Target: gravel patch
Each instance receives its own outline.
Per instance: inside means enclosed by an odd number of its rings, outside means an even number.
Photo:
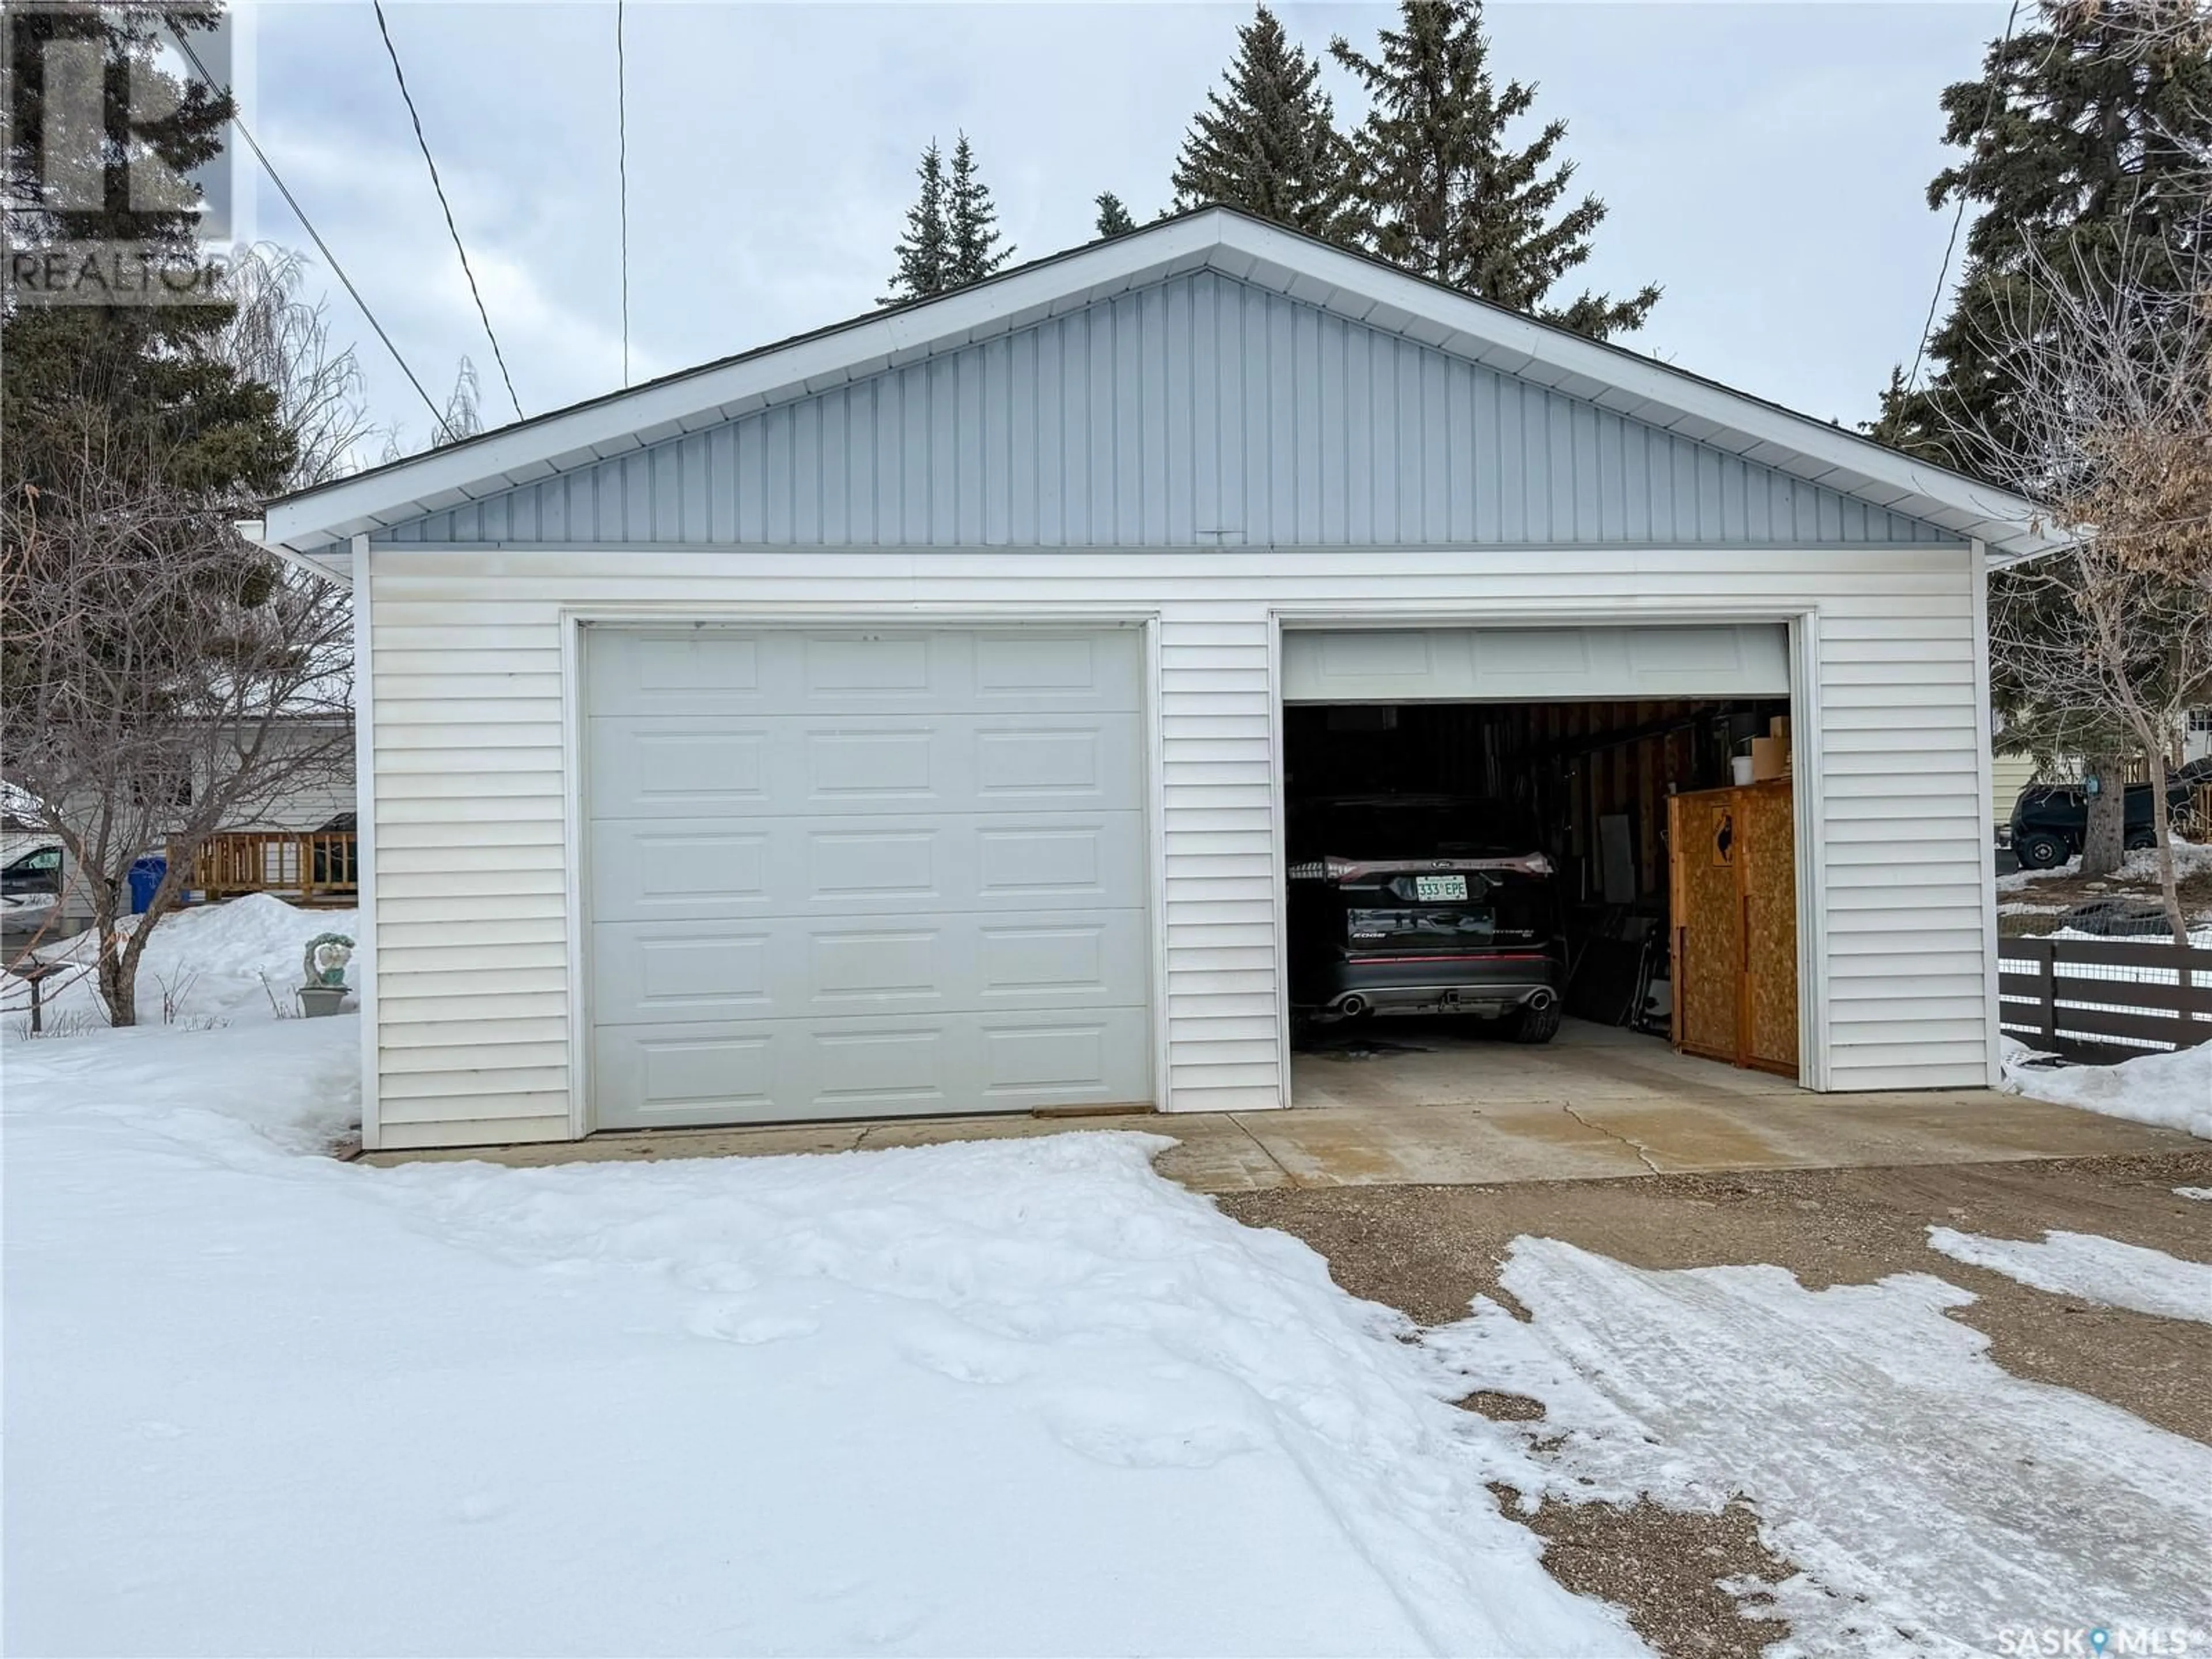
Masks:
[[[1230,1194],[1218,1200],[1237,1219],[1292,1233],[1322,1253],[1346,1291],[1395,1306],[1425,1325],[1456,1322],[1478,1294],[1522,1312],[1497,1282],[1511,1240],[1525,1234],[1560,1239],[1627,1263],[1656,1268],[1776,1262],[1814,1290],[1910,1272],[1935,1274],[1973,1292],[1978,1300],[1949,1314],[1990,1338],[1990,1358],[2016,1376],[2089,1394],[2172,1431],[2212,1444],[2212,1327],[2108,1307],[2045,1291],[1940,1255],[1925,1243],[1930,1224],[1997,1237],[2040,1240],[2047,1229],[2093,1233],[2194,1261],[2212,1261],[2204,1208],[2175,1189],[2212,1188],[2212,1149],[2170,1155],[1905,1168],[1769,1171],[1477,1187],[1338,1187]],[[1722,1588],[1738,1580],[1778,1582],[1796,1570],[1759,1541],[1755,1510],[1740,1500],[1717,1516],[1675,1513],[1646,1499],[1629,1506],[1546,1501],[1525,1513],[1518,1493],[1500,1492],[1501,1505],[1546,1540],[1545,1565],[1565,1586],[1619,1604],[1647,1641],[1666,1656],[1756,1655],[1788,1629],[1759,1613],[1759,1599]],[[1534,1421],[1543,1407],[1522,1396],[1483,1391],[1462,1403],[1498,1420]]]

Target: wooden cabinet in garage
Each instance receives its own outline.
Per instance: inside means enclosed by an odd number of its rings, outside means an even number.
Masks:
[[[1789,778],[1676,795],[1668,802],[1674,1044],[1679,1050],[1795,1077],[1798,1070],[1797,954],[1793,797]]]

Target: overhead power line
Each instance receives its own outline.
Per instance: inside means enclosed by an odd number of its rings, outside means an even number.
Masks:
[[[362,294],[242,119],[234,110],[231,120],[263,169],[422,402],[441,430],[450,439],[454,436],[440,407],[430,397]],[[171,36],[208,86],[213,88],[221,85],[205,67],[181,27],[171,30]]]
[[[623,386],[627,388],[630,381],[629,253],[628,249],[626,103],[626,62],[624,41],[625,0],[617,0],[617,21],[616,40],[617,68],[618,179],[620,234],[622,350]]]
[[[1917,387],[1919,373],[1934,328],[1936,317],[1947,287],[1950,263],[1958,241],[1975,171],[1980,160],[1980,141],[1989,128],[2000,94],[1996,74],[1993,71],[1990,89],[1981,119],[1971,140],[1969,158],[1959,187],[1959,201],[1922,334],[1905,386],[1907,392]],[[2020,0],[2014,0],[1996,54],[2001,57],[2008,42],[2018,16]]]
[[[431,153],[417,110],[409,89],[389,28],[382,0],[374,0],[374,12],[402,98],[404,102],[480,319],[518,419],[524,417],[500,344],[491,325],[448,199]]]

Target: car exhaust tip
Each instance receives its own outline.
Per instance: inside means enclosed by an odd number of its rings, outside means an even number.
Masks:
[[[1548,988],[1540,988],[1531,992],[1525,1000],[1523,1006],[1533,1011],[1540,1012],[1550,1007],[1556,1000],[1554,993]]]
[[[1335,1008],[1339,1014],[1346,1018],[1357,1018],[1366,1012],[1368,1006],[1365,998],[1356,993],[1346,994],[1336,1002]]]

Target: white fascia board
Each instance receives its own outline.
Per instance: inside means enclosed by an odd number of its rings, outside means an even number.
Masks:
[[[330,537],[339,524],[392,516],[394,508],[441,498],[465,501],[470,486],[586,448],[617,453],[636,447],[636,434],[666,424],[678,428],[697,410],[845,371],[854,360],[927,351],[936,343],[994,331],[1001,318],[1109,283],[1122,289],[1152,270],[1215,245],[1228,215],[1209,214],[1110,240],[1026,272],[738,362],[651,386],[451,449],[430,452],[404,465],[374,472],[266,508],[267,537],[289,545],[313,545]]]
[[[329,556],[326,549],[332,545],[343,547],[343,544],[330,544],[311,554],[266,538],[264,520],[257,519],[234,520],[234,527],[243,539],[273,553],[289,563],[311,575],[349,587],[353,585],[353,570],[349,548],[345,549],[343,556]]]

